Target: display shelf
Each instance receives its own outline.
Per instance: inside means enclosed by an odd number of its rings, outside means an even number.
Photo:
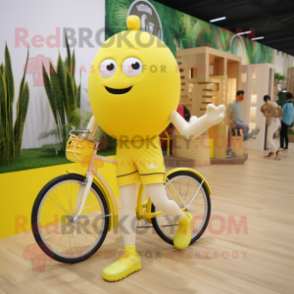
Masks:
[[[250,120],[251,120],[255,121],[256,117],[256,107],[251,107],[250,110]]]
[[[247,74],[246,73],[242,73],[241,76],[241,83],[246,83],[247,79]]]
[[[256,105],[257,101],[257,95],[255,94],[251,94],[251,105]]]
[[[235,98],[235,93],[240,87],[241,77],[240,73],[241,57],[232,54],[207,47],[190,48],[177,51],[177,59],[181,75],[181,101],[189,102],[186,100],[182,99],[186,95],[191,95],[191,105],[189,109],[191,114],[199,117],[206,114],[207,104],[211,103],[217,106],[223,104],[228,108],[228,104]],[[210,128],[207,132],[211,138],[216,138],[215,142],[221,148],[215,148],[214,157],[220,159],[225,159],[226,157],[228,127],[228,118],[226,112],[226,118],[219,124]],[[183,71],[190,67],[189,71]]]

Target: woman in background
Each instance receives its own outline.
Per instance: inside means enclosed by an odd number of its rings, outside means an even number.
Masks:
[[[292,123],[293,121],[293,105],[292,101],[293,95],[289,92],[287,93],[286,94],[286,103],[282,106],[283,116],[281,121],[280,140],[280,148],[284,149],[288,149],[288,129]],[[284,146],[284,142],[285,140],[285,144]]]
[[[275,153],[275,160],[280,160],[280,154],[278,148],[274,142],[273,140],[273,136],[280,126],[280,122],[279,118],[283,116],[283,112],[280,106],[275,102],[271,102],[271,99],[269,95],[265,95],[264,98],[264,104],[260,109],[266,118],[266,122],[268,127],[267,130],[267,145],[269,145],[270,149],[269,155],[265,156],[266,157],[270,157],[274,155]]]

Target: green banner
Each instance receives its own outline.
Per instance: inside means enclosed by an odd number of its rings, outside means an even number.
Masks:
[[[234,54],[242,57],[242,64],[274,63],[274,50],[271,48],[233,33],[229,31],[216,26],[191,16],[161,4],[154,1],[140,0],[106,0],[105,39],[107,39],[120,31],[127,30],[126,19],[129,14],[134,14],[139,16],[141,20],[141,29],[147,31],[156,35],[164,41],[175,56],[177,49],[183,49],[206,46]]]

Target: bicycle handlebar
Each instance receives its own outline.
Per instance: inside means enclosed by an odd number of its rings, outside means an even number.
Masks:
[[[82,130],[77,130],[74,129],[70,130],[69,134],[71,137],[72,133],[76,132],[81,133],[92,133],[92,130],[88,129]]]
[[[106,157],[98,155],[96,155],[95,158],[97,160],[109,163],[116,164],[117,164],[117,161],[114,159],[113,159]]]

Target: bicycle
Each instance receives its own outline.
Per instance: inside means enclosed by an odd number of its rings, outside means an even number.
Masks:
[[[34,238],[42,251],[56,261],[67,263],[76,263],[91,257],[102,245],[108,232],[113,228],[118,228],[118,213],[117,204],[113,193],[108,183],[98,171],[97,166],[101,162],[116,164],[114,159],[96,155],[100,142],[82,138],[72,133],[91,133],[91,130],[71,130],[66,149],[66,157],[73,162],[80,162],[88,167],[86,175],[73,171],[69,171],[65,174],[53,179],[44,186],[39,193],[33,205],[31,221]],[[210,197],[211,190],[207,182],[201,174],[191,168],[176,168],[167,172],[165,187],[168,197],[176,202],[183,211],[188,211],[195,219],[190,245],[200,238],[207,226],[210,217],[211,207]],[[153,225],[156,232],[165,242],[173,245],[173,238],[178,225],[177,219],[173,219],[156,209],[149,196],[147,201],[142,202],[144,187],[141,183],[137,200],[136,215],[139,223]],[[137,228],[142,226],[138,224]]]

